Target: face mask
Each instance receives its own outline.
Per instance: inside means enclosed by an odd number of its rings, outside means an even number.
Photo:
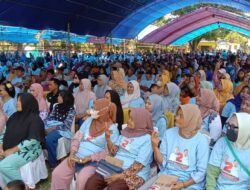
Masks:
[[[94,119],[98,119],[99,117],[99,111],[92,109],[91,108],[90,113],[92,118]]]
[[[157,83],[157,86],[162,86],[162,82],[161,81],[157,81],[156,85]]]
[[[227,131],[226,135],[228,139],[232,142],[236,142],[236,141],[238,137],[238,132],[237,132],[234,130],[230,128],[228,128]]]

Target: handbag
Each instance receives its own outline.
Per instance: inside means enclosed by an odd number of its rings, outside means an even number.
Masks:
[[[106,177],[110,176],[116,173],[122,173],[123,171],[124,170],[120,167],[114,165],[110,163],[105,160],[101,160],[98,165],[96,169],[96,173],[100,174],[101,176]]]
[[[248,175],[249,176],[250,176],[250,172],[246,167],[240,160],[234,151],[231,144],[228,139],[227,136],[225,139],[228,146],[230,150],[234,157],[241,167]]]

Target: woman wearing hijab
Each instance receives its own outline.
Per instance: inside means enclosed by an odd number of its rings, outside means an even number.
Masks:
[[[80,129],[75,135],[72,141],[71,146],[70,156],[66,159],[53,171],[52,175],[52,179],[51,190],[55,190],[62,189],[68,190],[71,182],[74,175],[75,171],[78,173],[76,181],[77,190],[81,190],[86,189],[85,184],[89,177],[95,173],[96,167],[96,162],[100,160],[105,149],[107,144],[105,137],[105,132],[108,128],[112,131],[111,140],[112,142],[116,142],[118,140],[119,134],[117,127],[114,123],[115,123],[116,119],[116,107],[114,103],[110,103],[107,99],[99,99],[94,102],[94,110],[98,111],[98,116],[93,117],[93,116],[85,120]],[[76,164],[76,159],[78,161]]]
[[[119,96],[123,96],[126,88],[127,88],[127,85],[124,79],[125,77],[124,70],[121,68],[115,68],[115,69],[114,71],[114,67],[113,70],[111,74],[112,81],[111,79],[110,84],[112,85],[109,85],[113,87],[111,88],[116,91],[119,95]]]
[[[6,131],[4,135],[2,146],[3,149],[0,152],[0,156],[2,160],[0,162],[0,172],[6,184],[14,180],[22,180],[19,168],[31,161],[33,161],[39,157],[42,152],[42,149],[40,143],[44,141],[44,126],[43,122],[39,116],[39,109],[38,104],[35,98],[30,94],[24,93],[26,94],[19,94],[17,102],[17,110],[8,120],[6,126]]]
[[[81,82],[82,79],[84,78],[88,78],[88,74],[84,72],[80,72],[82,73],[76,73],[73,78],[73,82],[69,85],[69,90],[73,93],[75,93],[79,91],[79,86]]]
[[[249,131],[250,115],[247,113],[234,113],[230,118],[226,124],[227,130],[226,137],[221,137],[215,145],[211,154],[208,166],[206,181],[206,190],[246,190],[250,189],[250,164],[249,160],[250,156],[250,129]]]
[[[235,98],[228,101],[224,107],[222,111],[221,117],[222,119],[222,123],[224,126],[224,124],[228,118],[233,114],[231,113],[239,112],[240,110],[241,105],[243,100],[250,98],[250,89],[248,86],[244,86],[241,91]]]
[[[96,84],[94,88],[94,92],[95,94],[97,99],[104,98],[105,94],[106,91],[111,89],[110,88],[108,85],[108,82],[109,80],[107,76],[105,75],[99,75],[97,79],[97,86]]]
[[[95,94],[91,91],[91,81],[88,79],[82,79],[79,86],[79,91],[74,94],[75,99],[76,117],[76,121],[79,121],[79,125],[81,125],[83,121],[83,117],[84,117],[86,112],[90,106],[91,105],[92,105],[96,98]]]
[[[59,93],[58,100],[58,104],[54,105],[53,109],[52,111],[44,122],[45,123],[46,137],[46,144],[48,152],[48,161],[51,168],[55,168],[58,164],[56,152],[58,141],[61,137],[64,137],[70,139],[72,135],[71,130],[72,123],[74,119],[75,115],[74,102],[74,98],[70,91],[60,91]]]
[[[116,105],[116,123],[118,124],[118,128],[119,132],[122,130],[122,126],[124,122],[124,118],[123,111],[119,95],[116,91],[111,90],[107,90],[105,94],[105,98]]]
[[[139,84],[137,81],[131,80],[127,85],[127,91],[126,91],[124,96],[121,97],[122,107],[125,108],[144,108],[145,106],[145,104],[142,98],[141,99],[141,94]]]
[[[43,92],[43,88],[40,84],[36,83],[35,83],[30,86],[30,92],[36,99],[38,101],[39,109],[40,114],[39,114],[42,120],[45,120],[47,118],[49,111],[48,105],[44,97]]]
[[[214,91],[216,96],[220,103],[220,110],[221,112],[224,106],[225,106],[226,102],[234,97],[233,94],[233,84],[231,80],[225,77],[229,74],[227,74],[225,69],[219,69],[222,63],[220,62],[219,61],[216,65],[213,77],[213,80],[215,88]]]
[[[209,154],[209,147],[207,138],[203,134],[199,132],[201,127],[202,120],[201,113],[197,105],[186,104],[188,105],[183,105],[178,108],[176,116],[176,127],[167,130],[161,143],[160,148],[158,148],[159,140],[157,132],[153,132],[152,137],[152,144],[154,152],[155,159],[158,163],[160,167],[160,173],[174,176],[178,177],[178,182],[172,185],[172,189],[176,190],[183,189],[187,189],[204,190],[204,182],[207,166]]]
[[[180,104],[180,89],[175,83],[171,82],[169,83],[167,83],[164,89],[163,94],[164,110],[164,112],[171,112],[175,114],[177,109]]]
[[[209,90],[213,90],[213,86],[211,82],[207,81],[206,76],[206,74],[204,70],[199,70],[198,72],[199,84],[200,88],[209,89]]]
[[[120,137],[116,143],[111,142],[110,137],[110,133],[108,130],[106,133],[106,139],[108,146],[109,151],[111,155],[118,159],[123,161],[122,169],[125,170],[119,174],[114,174],[104,179],[101,175],[97,174],[94,175],[88,179],[85,190],[103,190],[107,185],[109,190],[114,190],[121,189],[126,190],[133,189],[137,189],[141,186],[148,180],[150,172],[150,164],[152,161],[152,151],[150,139],[150,135],[153,129],[152,120],[151,114],[144,108],[130,108],[129,114],[128,127],[122,130]]]
[[[197,97],[196,98],[196,102],[201,112],[202,120],[202,126],[201,131],[208,133],[214,143],[215,142],[220,138],[222,132],[222,128],[221,119],[219,114],[219,110],[220,106],[219,102],[216,97],[213,91],[206,89],[200,89],[200,91]]]
[[[156,94],[151,94],[146,100],[146,104],[145,106],[148,111],[151,112],[152,115],[153,125],[159,133],[160,139],[161,141],[164,135],[168,125],[167,124],[168,122],[166,116],[165,118],[164,109],[163,101],[162,97]]]
[[[15,88],[10,82],[6,82],[0,85],[0,96],[3,102],[3,106],[2,108],[8,119],[13,113],[17,112],[16,111],[16,107],[15,92]]]

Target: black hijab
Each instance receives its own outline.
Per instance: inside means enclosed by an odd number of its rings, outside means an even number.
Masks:
[[[22,107],[22,111],[18,111],[13,114],[8,120],[6,124],[6,131],[3,140],[3,149],[6,150],[10,148],[12,148],[16,146],[23,141],[26,140],[34,139],[40,142],[43,142],[44,140],[45,135],[44,130],[44,125],[42,120],[39,115],[39,108],[38,103],[34,96],[28,93],[22,93],[18,95],[20,99]]]
[[[116,105],[117,109],[116,116],[116,121],[118,124],[118,130],[120,131],[122,130],[122,126],[124,122],[124,118],[123,111],[119,95],[116,91],[111,90],[107,90],[106,92],[107,94],[107,92],[110,93],[111,98],[111,102],[112,102]]]

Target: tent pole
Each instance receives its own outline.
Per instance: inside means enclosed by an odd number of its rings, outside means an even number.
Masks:
[[[125,62],[125,40],[124,38],[124,42],[123,53],[123,57],[124,55],[123,59]]]
[[[66,67],[70,68],[70,54],[71,48],[70,33],[70,22],[68,22],[67,26],[68,40],[67,52],[68,62],[68,66]]]

